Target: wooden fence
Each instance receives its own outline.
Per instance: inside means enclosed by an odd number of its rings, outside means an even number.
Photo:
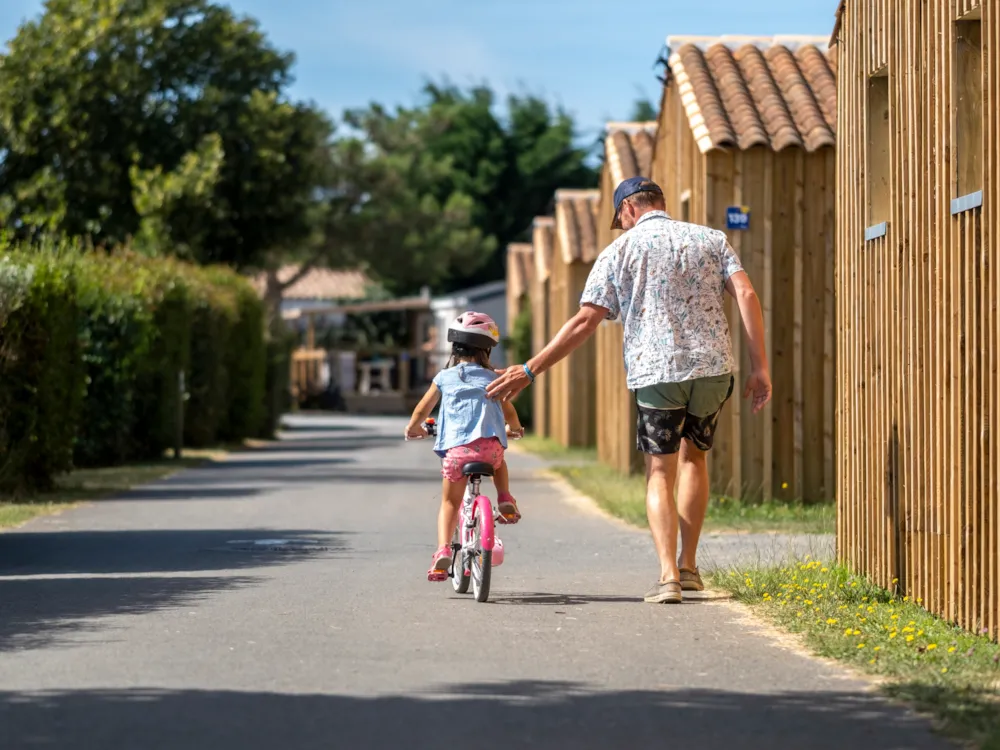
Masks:
[[[937,0],[895,3],[847,0],[839,20],[839,106],[837,290],[838,419],[837,423],[838,555],[886,587],[898,579],[902,590],[937,614],[978,632],[1000,633],[1000,385],[1000,309],[1000,4],[969,0]]]
[[[535,269],[531,282],[530,293],[532,316],[532,352],[538,352],[547,344],[553,332],[549,326],[550,311],[549,286],[554,240],[554,220],[550,217],[537,217],[533,224],[533,241]],[[551,437],[551,418],[549,405],[550,385],[550,378],[542,374],[531,387],[533,401],[532,406],[533,432],[540,437]]]
[[[596,375],[597,443],[598,456],[602,462],[624,475],[643,471],[643,458],[636,448],[636,410],[634,397],[627,388],[622,349],[623,331],[620,321],[604,321],[596,333],[595,351],[597,371]]]

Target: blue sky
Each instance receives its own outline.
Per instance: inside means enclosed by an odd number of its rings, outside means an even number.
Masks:
[[[626,119],[633,101],[642,94],[658,105],[659,89],[654,63],[667,36],[685,34],[713,35],[724,34],[758,35],[799,34],[830,35],[838,0],[657,0],[633,3],[632,20],[628,20],[625,3],[586,0],[234,0],[229,3],[238,13],[256,16],[276,47],[296,53],[294,97],[315,101],[336,116],[344,109],[378,101],[389,105],[414,103],[423,80],[446,76],[457,85],[488,81],[499,93],[527,92],[541,95],[573,112],[584,135],[597,134],[607,119]],[[42,0],[0,0],[0,40],[13,37],[21,20],[41,13]]]

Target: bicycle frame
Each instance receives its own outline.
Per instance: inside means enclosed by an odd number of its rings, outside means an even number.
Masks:
[[[481,480],[480,475],[473,475],[469,480],[463,500],[459,521],[459,544],[452,544],[455,555],[451,574],[455,575],[454,567],[456,563],[464,564],[465,553],[471,554],[477,549],[493,552],[493,565],[498,566],[503,560],[503,547],[496,536],[494,518],[495,513],[491,500],[480,492]],[[479,519],[479,545],[476,544],[475,533],[477,512]]]

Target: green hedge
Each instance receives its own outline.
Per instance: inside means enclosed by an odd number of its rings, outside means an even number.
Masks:
[[[43,255],[29,262],[16,256],[0,257],[0,486],[16,489],[44,488],[50,484],[53,475],[71,469],[75,431],[85,391],[84,372],[78,330],[77,290],[71,269],[52,255]]]
[[[224,268],[200,268],[172,259],[153,259],[129,253],[100,253],[68,245],[43,249],[8,249],[0,255],[0,490],[18,492],[38,490],[50,484],[54,475],[78,465],[109,465],[161,456],[174,441],[179,403],[178,374],[183,371],[188,395],[184,405],[184,444],[197,447],[269,433],[268,355],[264,306],[246,280]]]

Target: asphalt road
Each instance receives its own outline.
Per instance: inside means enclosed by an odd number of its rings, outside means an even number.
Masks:
[[[501,529],[508,559],[495,572],[491,604],[453,595],[449,584],[426,583],[438,500],[438,464],[427,443],[403,443],[398,419],[299,418],[283,443],[107,500],[0,535],[0,747],[89,750],[369,748],[418,750],[444,747],[616,749],[944,748],[924,721],[878,699],[864,682],[784,646],[729,602],[701,598],[679,606],[647,605],[640,598],[657,573],[649,538],[571,502],[538,473],[538,460],[511,456],[513,488],[526,518],[517,528]],[[795,540],[720,537],[706,541],[706,556],[725,562],[741,554],[770,554]]]

